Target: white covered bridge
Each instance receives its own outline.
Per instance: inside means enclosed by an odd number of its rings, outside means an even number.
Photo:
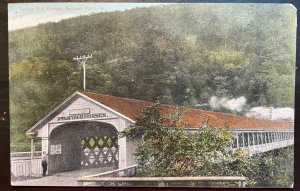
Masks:
[[[137,142],[123,138],[120,134],[125,128],[134,124],[136,119],[145,108],[149,107],[154,103],[138,100],[118,97],[87,92],[76,92],[68,98],[47,115],[39,121],[25,133],[32,139],[32,155],[31,160],[35,160],[33,156],[34,138],[42,138],[42,150],[49,154],[49,174],[65,171],[92,168],[104,168],[109,170],[125,168],[132,165],[136,164],[136,160],[133,154],[137,146]],[[249,149],[250,155],[275,149],[286,147],[294,144],[293,123],[261,120],[234,115],[188,108],[179,109],[184,113],[181,126],[190,131],[196,130],[200,128],[205,121],[216,127],[221,128],[228,125],[236,135],[232,145],[232,149],[245,148]],[[166,115],[177,110],[175,106],[161,104],[161,111],[162,115]]]

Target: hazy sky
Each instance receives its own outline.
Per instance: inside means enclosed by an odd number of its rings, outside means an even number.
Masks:
[[[51,22],[57,22],[63,19],[69,18],[81,15],[86,15],[94,13],[104,12],[121,11],[132,9],[138,7],[146,7],[164,5],[163,3],[13,3],[8,5],[8,30],[14,30],[34,26],[42,23]]]

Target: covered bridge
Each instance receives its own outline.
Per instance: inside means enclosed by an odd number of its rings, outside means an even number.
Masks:
[[[77,91],[64,101],[26,132],[27,136],[31,138],[32,142],[32,155],[34,146],[32,141],[37,137],[42,139],[42,151],[48,152],[49,170],[49,174],[53,173],[87,168],[102,167],[114,169],[127,167],[136,163],[134,153],[137,143],[119,135],[125,128],[134,124],[136,119],[145,108],[150,107],[154,103],[138,100],[118,97],[87,92],[79,92]],[[199,129],[203,123],[208,121],[211,125],[221,128],[227,124],[236,135],[232,147],[233,149],[244,148],[248,148],[250,155],[288,146],[294,144],[293,123],[285,122],[279,122],[255,119],[241,116],[222,113],[205,111],[197,109],[186,108],[181,110],[183,111],[182,126],[190,131]],[[168,105],[161,105],[161,111],[162,115],[176,111],[176,106]]]

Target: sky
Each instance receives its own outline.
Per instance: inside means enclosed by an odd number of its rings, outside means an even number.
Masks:
[[[95,13],[104,12],[108,12],[129,10],[134,8],[141,7],[145,7],[158,6],[165,5],[165,3],[12,3],[8,5],[8,30],[10,31],[30,27],[35,26],[42,23],[51,22],[57,22],[61,20],[82,15],[87,15]]]

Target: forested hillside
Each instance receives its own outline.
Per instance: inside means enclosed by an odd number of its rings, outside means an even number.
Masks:
[[[247,5],[241,6],[237,9],[234,5],[187,5],[183,4],[149,8],[141,8],[120,12],[101,13],[88,16],[82,16],[61,21],[57,23],[49,23],[30,28],[9,32],[10,86],[10,100],[12,136],[19,137],[13,144],[23,141],[24,132],[65,98],[75,91],[82,89],[82,71],[72,58],[84,54],[93,54],[93,59],[88,60],[87,75],[87,90],[100,93],[151,101],[194,107],[207,103],[212,96],[231,98],[235,98],[243,96],[247,99],[248,108],[256,106],[293,107],[294,99],[295,51],[296,26],[295,10],[290,6]]]

